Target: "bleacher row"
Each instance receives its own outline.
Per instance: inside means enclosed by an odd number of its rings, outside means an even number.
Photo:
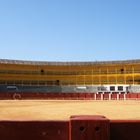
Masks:
[[[106,94],[88,93],[47,93],[29,92],[24,93],[20,92],[1,92],[0,95],[0,99],[26,99],[24,100],[29,99],[39,99],[56,100],[140,100],[140,93],[137,93],[133,94],[135,93],[120,94],[114,93],[110,94],[106,93]]]
[[[62,92],[67,93],[73,93],[77,92],[78,94],[78,92],[83,93],[85,92],[90,93],[97,92],[97,86],[87,86],[87,88],[85,89],[79,89],[75,86],[18,86],[20,85],[14,86],[15,85],[10,86],[4,85],[0,85],[0,91],[12,91],[27,92],[49,92],[47,93],[51,92],[56,93]]]

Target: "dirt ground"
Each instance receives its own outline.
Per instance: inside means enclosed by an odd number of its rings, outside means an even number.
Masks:
[[[103,115],[110,119],[139,119],[140,121],[140,101],[79,101],[75,100],[73,101],[65,100],[61,101],[39,100],[0,100],[0,120],[54,120],[52,119],[59,120],[67,120],[72,115]]]

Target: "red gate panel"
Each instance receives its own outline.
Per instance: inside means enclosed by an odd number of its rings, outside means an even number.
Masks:
[[[112,93],[111,96],[112,101],[113,100],[117,100],[117,98],[118,94],[116,93]]]
[[[96,94],[96,100],[101,100],[101,96],[104,94]]]
[[[124,100],[124,94],[119,94],[119,98],[120,100]]]
[[[103,100],[109,100],[109,93],[104,93],[103,96]]]

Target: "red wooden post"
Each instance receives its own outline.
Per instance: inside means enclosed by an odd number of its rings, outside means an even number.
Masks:
[[[109,134],[110,128],[109,130],[110,123],[108,119],[103,116],[94,116],[90,115],[92,116],[85,115],[87,116],[83,115],[85,116],[72,116],[71,119],[70,123],[71,131],[71,140],[109,140]]]

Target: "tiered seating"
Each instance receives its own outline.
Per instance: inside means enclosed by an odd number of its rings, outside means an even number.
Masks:
[[[85,86],[85,89],[83,85],[83,89],[82,86],[62,86],[61,89],[62,87],[62,92],[67,93],[96,93],[98,90],[98,86]]]
[[[138,85],[131,85],[130,87],[129,85],[128,91],[131,93],[140,93],[140,86]]]
[[[56,93],[57,92],[61,92],[61,87],[59,86],[13,86],[13,89],[11,85],[10,89],[8,86],[2,85],[0,87],[0,91],[7,92],[11,91],[14,92],[14,91],[17,92],[51,92]]]

